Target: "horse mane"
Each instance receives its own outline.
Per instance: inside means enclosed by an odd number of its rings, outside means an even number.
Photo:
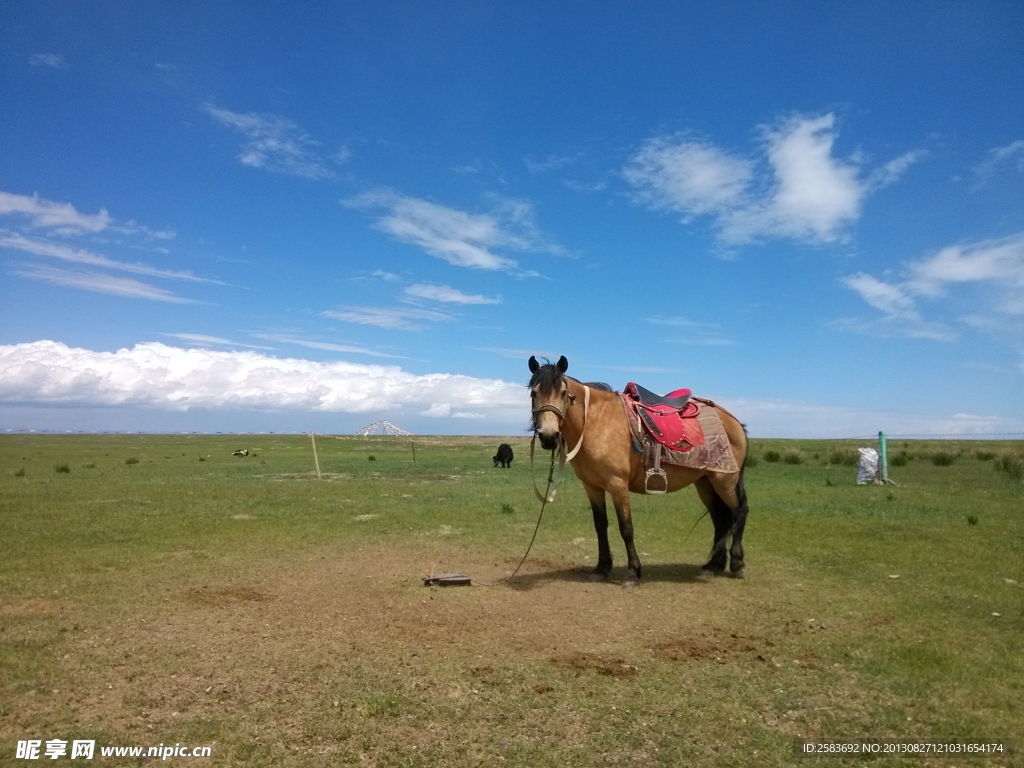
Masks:
[[[609,384],[602,382],[582,382],[565,374],[558,374],[555,365],[546,358],[542,358],[544,363],[532,377],[527,387],[531,389],[535,387],[546,393],[554,389],[560,377],[564,378],[600,391],[611,392],[616,392]]]

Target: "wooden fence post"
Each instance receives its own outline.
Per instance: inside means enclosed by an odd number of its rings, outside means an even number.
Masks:
[[[314,433],[311,431],[310,435],[311,439],[315,463],[318,481],[321,480],[321,475],[318,460]]]

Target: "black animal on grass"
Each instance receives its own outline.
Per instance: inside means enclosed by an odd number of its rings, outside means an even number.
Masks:
[[[500,463],[503,468],[509,468],[514,456],[511,446],[503,443],[498,447],[497,454],[493,457],[494,467],[498,467]]]

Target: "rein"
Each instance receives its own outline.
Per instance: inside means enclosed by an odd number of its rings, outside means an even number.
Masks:
[[[581,429],[581,434],[577,443],[577,444],[570,453],[566,456],[566,460],[571,461],[577,454],[582,446],[584,436],[586,427],[590,396],[590,389],[584,384],[584,410],[583,425]]]
[[[534,464],[535,446],[537,438],[536,433],[530,442],[530,457],[531,473],[535,495],[544,504],[554,502],[555,494],[564,477],[564,469],[566,458],[564,446],[560,444],[557,451],[558,472],[557,481],[554,476],[556,458],[555,451],[552,451],[552,458],[547,487],[543,495],[537,484]]]

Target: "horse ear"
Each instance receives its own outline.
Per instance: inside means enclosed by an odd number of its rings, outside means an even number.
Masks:
[[[559,358],[556,367],[556,369],[559,374],[564,374],[568,367],[568,363],[567,359],[564,355]]]
[[[531,373],[536,374],[540,367],[538,362],[535,356],[530,356],[528,363]]]

